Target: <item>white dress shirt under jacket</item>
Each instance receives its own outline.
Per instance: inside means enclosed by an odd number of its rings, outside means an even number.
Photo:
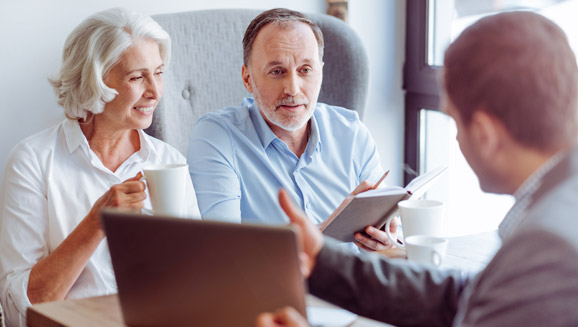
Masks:
[[[185,158],[173,147],[139,131],[141,148],[131,156],[114,172],[106,168],[91,149],[77,121],[67,119],[60,124],[23,140],[11,152],[8,159],[0,191],[0,296],[9,326],[24,326],[26,307],[30,306],[27,291],[29,274],[33,265],[51,253],[73,230],[88,213],[96,201],[112,186],[135,176],[145,165],[172,163],[186,163]],[[117,289],[106,242],[104,240],[95,251],[82,272],[65,298],[80,298],[115,293]],[[187,186],[187,217],[200,217],[193,186],[189,179]],[[150,202],[147,197],[145,208],[150,208]]]

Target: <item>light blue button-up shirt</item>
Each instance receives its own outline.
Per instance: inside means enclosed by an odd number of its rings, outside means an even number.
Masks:
[[[245,98],[241,107],[232,107],[204,115],[199,120],[193,130],[187,157],[192,180],[196,191],[199,206],[203,219],[273,224],[285,224],[289,220],[278,204],[278,192],[280,188],[285,188],[299,207],[303,209],[313,223],[319,223],[328,218],[350,192],[364,180],[377,181],[383,172],[374,142],[368,130],[359,119],[355,111],[318,103],[311,119],[311,131],[306,150],[299,159],[289,148],[286,143],[275,135],[264,120],[252,98]]]

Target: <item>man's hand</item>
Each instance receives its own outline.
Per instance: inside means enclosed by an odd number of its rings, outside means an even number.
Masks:
[[[323,245],[323,237],[321,232],[318,227],[309,222],[308,218],[302,210],[298,208],[285,190],[281,189],[279,193],[279,201],[280,205],[291,221],[291,225],[295,228],[297,235],[297,241],[300,247],[301,251],[299,255],[301,263],[301,271],[304,276],[308,277],[313,269],[317,256]]]
[[[365,233],[356,233],[354,236],[360,248],[370,251],[375,251],[386,250],[395,246],[393,245],[387,236],[385,231],[380,230],[372,226],[366,226]],[[355,188],[351,194],[353,196],[369,190],[374,189],[374,186],[367,181],[364,181]],[[390,225],[390,233],[395,240],[397,237],[397,232],[398,222],[395,218]],[[335,211],[338,212],[346,204],[345,202]]]
[[[256,327],[305,327],[309,325],[303,316],[292,307],[286,307],[279,309],[273,313],[262,313],[257,317],[256,322]]]
[[[363,233],[357,233],[354,235],[355,239],[358,243],[358,246],[366,250],[371,251],[376,251],[385,250],[391,248],[395,246],[389,239],[385,231],[376,228],[372,226],[366,226],[365,231],[366,235]],[[393,239],[397,239],[398,218],[394,218],[390,225],[390,233]],[[366,236],[368,235],[371,237]]]
[[[368,190],[373,189],[373,187],[368,181],[364,181],[359,185],[351,192],[331,215],[325,221],[318,225],[319,228],[322,229],[324,228],[326,224],[333,220],[333,218],[339,214],[353,199],[355,195]]]

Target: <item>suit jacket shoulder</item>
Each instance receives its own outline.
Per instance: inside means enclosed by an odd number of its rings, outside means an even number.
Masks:
[[[463,321],[464,325],[488,326],[503,325],[569,326],[578,324],[578,256],[578,200],[578,151],[572,150],[544,176],[539,187],[533,195],[530,203],[518,228],[511,237],[507,239],[496,255],[479,277],[468,300]]]
[[[468,300],[463,321],[463,326],[578,326],[578,252],[575,247],[557,234],[539,229],[528,229],[515,235],[504,244],[494,258],[480,275]]]

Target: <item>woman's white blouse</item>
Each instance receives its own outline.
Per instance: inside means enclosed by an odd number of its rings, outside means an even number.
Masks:
[[[0,190],[0,296],[9,326],[24,326],[25,310],[30,304],[27,294],[27,287],[30,270],[34,264],[51,253],[72,231],[88,213],[96,201],[112,186],[133,177],[147,165],[166,163],[186,163],[186,158],[170,145],[139,131],[141,148],[129,158],[114,172],[105,167],[91,149],[77,121],[67,119],[60,124],[23,140],[10,152]],[[117,290],[106,241],[102,241],[66,297],[79,298],[115,293]],[[193,185],[189,178],[187,185],[187,217],[200,217]],[[147,197],[145,208],[150,208],[150,202]]]

